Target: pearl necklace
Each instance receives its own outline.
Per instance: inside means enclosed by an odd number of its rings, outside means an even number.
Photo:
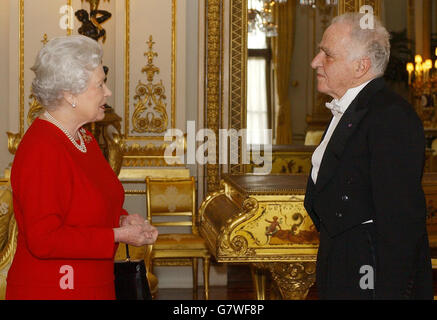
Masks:
[[[80,132],[78,132],[79,139],[80,141],[80,145],[79,145],[71,134],[49,113],[45,110],[44,115],[47,119],[48,120],[62,131],[69,139],[77,149],[84,153],[88,152],[87,151],[86,145]]]

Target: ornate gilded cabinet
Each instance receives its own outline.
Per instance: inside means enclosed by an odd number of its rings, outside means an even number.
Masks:
[[[200,208],[200,233],[207,241],[207,245],[218,262],[235,263],[251,263],[258,299],[265,299],[265,273],[269,271],[282,297],[286,299],[305,299],[309,289],[315,283],[315,264],[318,245],[318,234],[310,218],[303,207],[304,194],[307,179],[307,175],[273,175],[263,176],[248,174],[244,175],[226,175],[221,182],[220,190],[207,197],[203,202]]]

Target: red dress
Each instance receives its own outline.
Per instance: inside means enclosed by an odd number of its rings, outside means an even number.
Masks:
[[[104,157],[96,141],[88,131],[87,153],[83,153],[75,147],[63,132],[51,123],[37,118],[26,132],[15,155],[11,175],[14,211],[18,227],[18,238],[17,249],[7,279],[6,299],[115,299],[113,261],[117,245],[114,241],[113,228],[118,227],[120,216],[128,213],[123,209],[124,193],[122,185]]]

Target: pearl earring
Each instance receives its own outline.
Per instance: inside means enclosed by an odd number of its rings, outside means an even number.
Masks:
[[[74,102],[71,104],[73,108],[76,108],[77,104]]]

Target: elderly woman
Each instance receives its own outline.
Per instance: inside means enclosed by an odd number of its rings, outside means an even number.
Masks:
[[[32,69],[36,75],[32,85],[33,93],[46,110],[29,128],[23,138],[16,153],[11,174],[14,210],[19,230],[17,249],[7,280],[6,299],[115,299],[113,267],[113,259],[119,242],[140,246],[153,243],[157,236],[157,230],[136,214],[130,215],[123,209],[124,195],[123,187],[105,159],[96,141],[90,133],[81,127],[87,123],[102,120],[104,116],[104,105],[111,92],[105,85],[105,74],[101,63],[103,53],[100,43],[83,36],[53,38],[40,52]]]

